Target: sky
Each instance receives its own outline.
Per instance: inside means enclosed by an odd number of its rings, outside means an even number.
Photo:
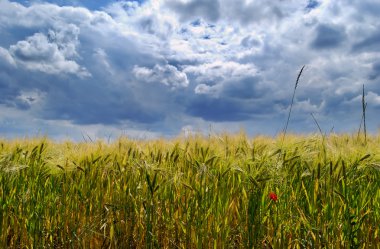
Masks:
[[[297,87],[288,132],[305,133],[317,133],[318,128],[311,114],[315,117],[323,132],[357,132],[362,118],[362,88],[365,84],[367,130],[376,134],[380,123],[380,21],[380,2],[376,0],[177,0],[104,1],[84,0],[16,1],[0,0],[0,138],[47,136],[53,139],[114,138],[121,136],[145,139],[161,137],[173,137],[194,132],[213,133],[245,131],[249,135],[275,135],[283,131],[287,118],[296,78],[302,66],[306,65]]]

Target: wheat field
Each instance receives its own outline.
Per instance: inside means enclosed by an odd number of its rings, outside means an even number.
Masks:
[[[259,136],[251,138],[242,133],[213,135],[206,137],[199,135],[178,138],[141,141],[125,138],[109,143],[104,141],[84,142],[55,142],[45,138],[33,138],[18,140],[0,140],[0,248],[380,248],[380,135],[367,136],[366,140],[353,134],[333,134],[322,136],[317,134],[270,137]]]

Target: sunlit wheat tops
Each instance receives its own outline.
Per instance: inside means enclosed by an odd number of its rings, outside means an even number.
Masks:
[[[197,135],[171,140],[137,141],[122,138],[112,144],[96,141],[85,143],[66,142],[58,144],[46,139],[38,140],[0,141],[0,248],[378,248],[380,241],[380,136],[368,136],[366,145],[357,142],[357,136],[332,134],[325,137],[322,144],[320,135],[300,136],[289,135],[279,151],[280,138],[257,137],[253,139],[241,135],[213,135],[206,138]],[[281,164],[274,169],[273,164]]]

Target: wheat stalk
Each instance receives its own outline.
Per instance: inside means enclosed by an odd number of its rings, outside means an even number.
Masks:
[[[288,115],[287,121],[285,127],[283,131],[284,131],[284,137],[285,137],[289,123],[292,109],[294,102],[295,95],[296,91],[299,81],[300,78],[305,67],[305,64],[301,69],[297,77],[297,79],[294,87],[291,103]]]

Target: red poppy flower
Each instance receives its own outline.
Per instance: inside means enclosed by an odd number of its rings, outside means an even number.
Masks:
[[[276,202],[278,200],[278,196],[273,192],[270,192],[269,194],[269,198],[274,201]]]

